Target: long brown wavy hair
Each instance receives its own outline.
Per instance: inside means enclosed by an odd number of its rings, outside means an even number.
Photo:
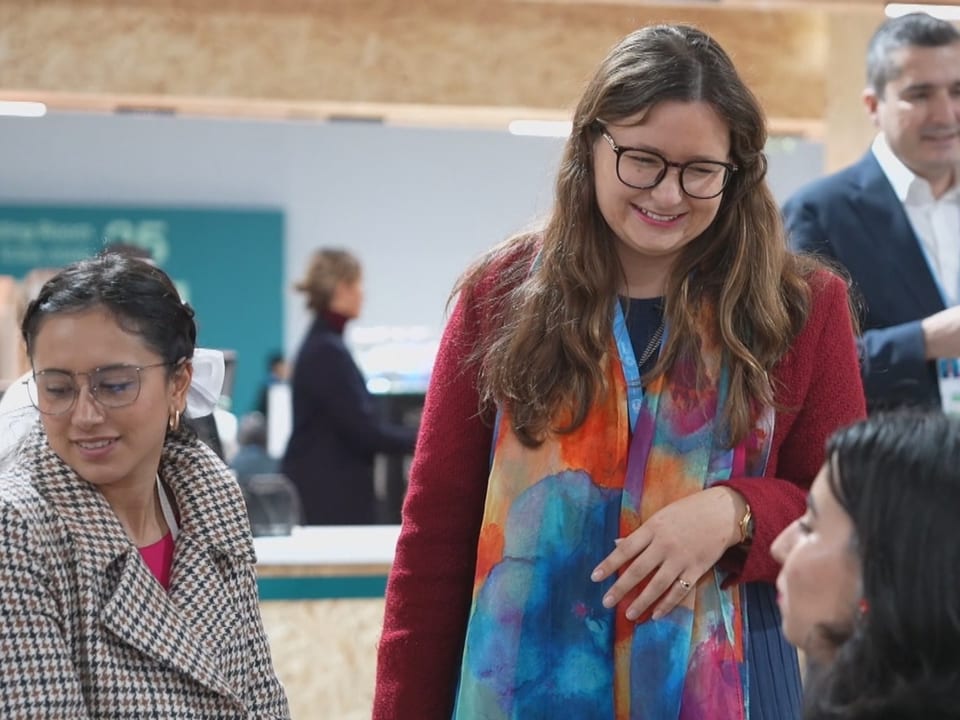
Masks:
[[[740,78],[727,54],[711,37],[696,28],[680,25],[655,25],[634,31],[611,50],[588,84],[577,106],[557,177],[554,207],[543,231],[517,235],[491,251],[464,274],[454,291],[469,294],[494,271],[494,330],[482,340],[474,359],[479,363],[481,400],[506,405],[516,434],[528,447],[540,444],[548,432],[570,432],[582,424],[592,403],[606,388],[605,359],[611,350],[612,305],[624,280],[613,233],[602,216],[596,200],[593,154],[600,121],[619,123],[663,101],[708,102],[730,128],[732,162],[739,167],[727,185],[714,223],[682,250],[666,283],[664,312],[671,332],[649,379],[667,371],[682,354],[692,353],[702,374],[697,334],[703,308],[712,306],[731,382],[725,412],[729,440],[735,445],[749,433],[759,405],[775,406],[769,371],[786,352],[810,311],[807,277],[815,262],[789,254],[778,207],[766,183],[765,121],[758,101]]]

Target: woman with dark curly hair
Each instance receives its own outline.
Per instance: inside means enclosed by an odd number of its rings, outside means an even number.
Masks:
[[[32,369],[26,391],[40,418],[12,456],[11,467],[0,476],[0,716],[6,720],[46,718],[282,719],[290,717],[284,691],[274,672],[259,610],[254,549],[241,491],[227,467],[181,420],[192,404],[219,396],[222,370],[214,387],[200,386],[194,314],[163,271],[137,259],[110,252],[66,267],[47,282],[26,309],[21,328]]]
[[[878,415],[836,433],[827,444],[827,461],[812,485],[806,513],[778,536],[771,551],[784,564],[777,582],[786,638],[806,652],[810,665],[806,689],[805,718],[812,720],[951,720],[960,718],[960,535],[957,510],[960,506],[960,418],[936,414]]]

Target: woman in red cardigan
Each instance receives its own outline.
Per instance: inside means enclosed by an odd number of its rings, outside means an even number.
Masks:
[[[577,107],[558,177],[555,208],[543,231],[514,237],[466,273],[433,370],[404,512],[404,523],[388,588],[374,715],[385,720],[548,718],[781,720],[798,716],[800,688],[796,657],[781,636],[772,582],[779,568],[768,552],[773,538],[803,511],[805,494],[823,458],[823,443],[832,431],[866,413],[845,283],[810,260],[789,255],[777,208],[765,181],[765,129],[761,109],[722,49],[706,34],[686,26],[649,26],[628,36],[604,59]]]

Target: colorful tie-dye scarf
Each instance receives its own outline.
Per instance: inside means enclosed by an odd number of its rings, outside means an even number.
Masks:
[[[614,548],[614,538],[626,536],[663,506],[731,476],[762,474],[772,435],[772,412],[766,412],[751,438],[732,450],[725,446],[721,420],[728,375],[713,333],[701,330],[700,344],[705,364],[705,382],[698,389],[694,364],[683,360],[643,391],[621,311],[617,306],[608,370],[609,390],[592,408],[584,424],[572,434],[552,436],[537,450],[523,447],[511,430],[506,411],[498,419],[483,523],[479,540],[473,602],[469,618],[454,717],[458,720],[507,720],[537,718],[575,718],[579,720],[747,720],[748,692],[744,659],[745,620],[738,587],[722,589],[722,571],[708,572],[675,610],[660,620],[628,621],[623,614],[639,587],[611,611],[600,602],[614,580],[594,584],[588,579],[593,568]],[[708,316],[702,327],[715,327]]]

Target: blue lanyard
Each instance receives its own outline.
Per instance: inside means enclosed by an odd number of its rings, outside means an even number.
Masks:
[[[629,422],[631,433],[635,428],[636,424],[644,399],[644,393],[641,381],[641,375],[634,352],[622,307],[619,300],[614,300],[614,309],[613,333],[623,373],[626,380]],[[665,341],[667,334],[666,330],[660,341],[660,349]]]
[[[644,399],[644,393],[641,381],[641,375],[634,352],[622,307],[619,300],[614,300],[614,309],[613,333],[622,369],[626,380],[629,422],[631,434],[635,428]],[[493,441],[490,453],[490,461],[492,466],[494,449],[500,428],[502,412],[498,409],[494,423],[493,432]],[[660,342],[661,349],[667,335],[665,330]]]

